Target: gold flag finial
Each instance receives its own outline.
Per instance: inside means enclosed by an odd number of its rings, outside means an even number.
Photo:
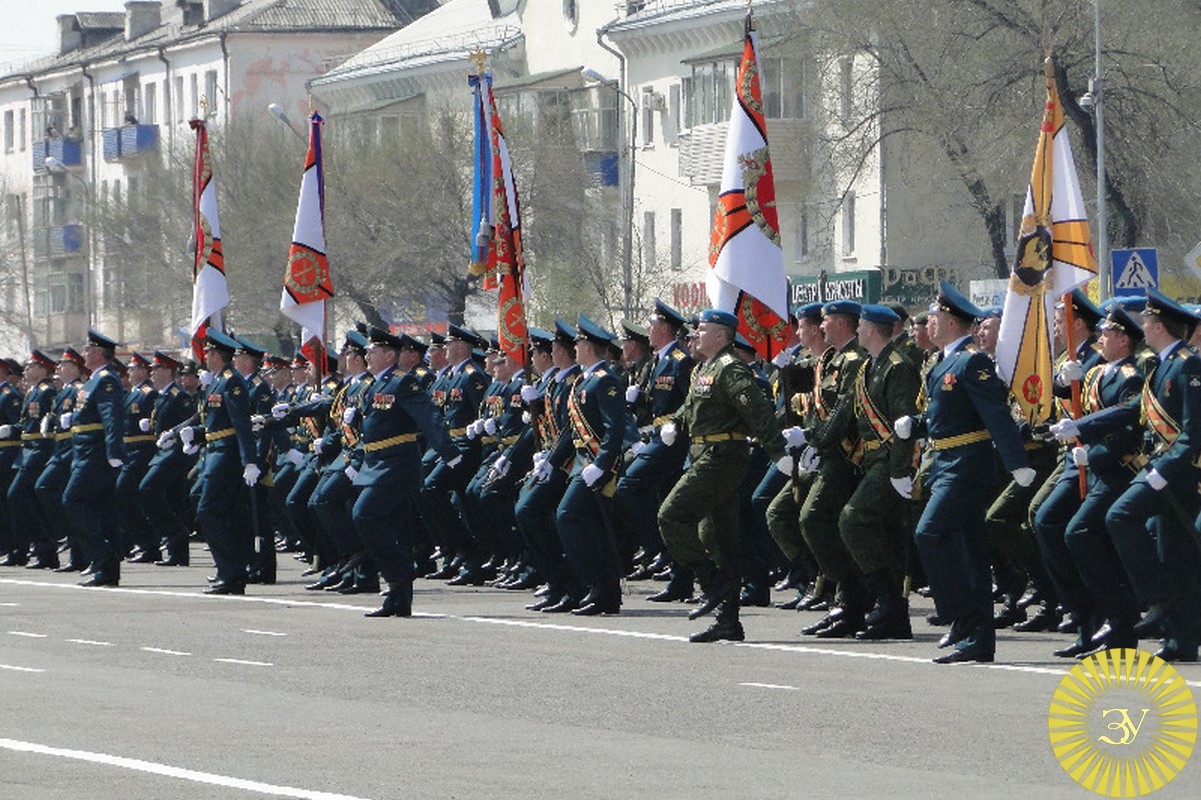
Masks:
[[[469,55],[469,60],[471,61],[476,74],[483,74],[485,69],[485,65],[487,58],[487,53],[481,49],[473,52]]]

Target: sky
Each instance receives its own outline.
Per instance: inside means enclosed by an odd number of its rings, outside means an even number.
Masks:
[[[56,15],[81,11],[124,11],[124,0],[0,0],[0,64],[13,64],[27,61],[56,52],[58,39]]]

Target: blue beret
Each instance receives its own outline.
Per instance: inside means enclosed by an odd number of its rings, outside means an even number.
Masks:
[[[861,306],[860,313],[860,317],[865,321],[878,324],[887,324],[891,325],[900,321],[899,315],[889,307],[875,304],[869,304]]]
[[[822,315],[823,304],[819,302],[812,302],[798,307],[795,311],[795,315],[800,319],[806,319],[820,322]]]
[[[999,306],[989,306],[989,307],[980,308],[981,312],[979,319],[999,319],[1002,317],[1003,309]]]
[[[738,317],[732,313],[711,308],[700,311],[699,323],[711,323],[723,325],[732,328],[736,330],[738,326]]]
[[[939,291],[932,311],[945,311],[967,322],[971,322],[983,316],[983,312],[951,284],[944,280],[939,282]]]
[[[665,322],[677,328],[685,325],[687,321],[682,313],[658,299],[656,299],[653,313],[650,318],[653,321],[660,321]]]
[[[853,316],[859,316],[861,313],[861,305],[852,301],[839,300],[827,303],[822,307],[823,315],[830,315],[839,314]]]
[[[606,346],[612,344],[616,338],[615,334],[605,329],[582,313],[578,315],[577,326],[578,331],[576,340],[588,340]]]

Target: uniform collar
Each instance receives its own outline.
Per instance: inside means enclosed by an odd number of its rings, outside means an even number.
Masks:
[[[961,349],[964,343],[971,338],[970,334],[959,338],[949,344],[943,348],[943,356],[945,357]]]

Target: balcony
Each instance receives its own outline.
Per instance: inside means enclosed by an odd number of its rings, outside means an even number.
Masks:
[[[617,152],[588,152],[584,154],[585,168],[589,175],[592,185],[598,187],[613,187],[619,185],[619,156]]]
[[[45,161],[48,157],[52,157],[67,167],[82,165],[82,142],[59,139],[50,139],[39,142],[34,142],[32,148],[32,167],[34,172],[39,172],[46,169]]]
[[[139,124],[105,129],[101,133],[103,159],[111,162],[144,154],[157,152],[159,148],[159,126]]]
[[[724,155],[729,126],[728,121],[695,126],[679,137],[679,174],[689,179],[693,185],[715,185],[720,183],[724,166]],[[810,177],[813,136],[810,125],[804,120],[790,119],[768,119],[768,140],[776,181],[800,180]]]
[[[37,228],[32,231],[32,245],[35,260],[44,260],[52,258],[64,258],[78,256],[84,252],[86,241],[84,226],[76,223],[66,225],[44,228]]]

